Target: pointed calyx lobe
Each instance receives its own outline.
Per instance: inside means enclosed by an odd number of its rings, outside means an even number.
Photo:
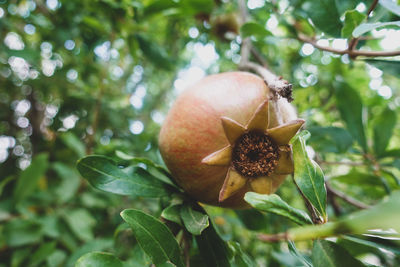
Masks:
[[[222,117],[221,120],[225,135],[229,143],[229,145],[205,157],[202,162],[208,165],[226,166],[230,166],[222,188],[219,197],[220,202],[230,197],[242,188],[248,181],[252,190],[259,193],[273,193],[274,190],[272,181],[276,175],[281,175],[288,174],[293,172],[293,163],[291,157],[291,151],[288,143],[304,123],[304,120],[300,119],[294,120],[288,123],[272,128],[268,127],[269,122],[268,101],[264,101],[258,107],[246,126],[243,126],[231,118]]]

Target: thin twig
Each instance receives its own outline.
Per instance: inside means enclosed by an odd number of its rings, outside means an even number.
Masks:
[[[349,51],[353,51],[357,44],[360,39],[359,37],[353,37],[349,43],[348,48]],[[367,12],[367,20],[368,18],[377,5],[378,4],[378,0],[374,0],[374,1],[371,5],[368,11]],[[355,57],[354,55],[353,57]]]
[[[311,45],[320,50],[331,52],[337,54],[344,55],[346,54],[352,57],[362,56],[369,57],[384,57],[395,56],[400,55],[400,51],[369,51],[351,50],[351,51],[347,49],[345,50],[341,50],[333,48],[332,47],[319,45],[315,39],[312,39],[302,34],[298,34],[297,38],[301,41],[304,42],[311,44]]]
[[[87,137],[86,138],[86,154],[90,154],[92,153],[95,141],[95,136],[97,132],[98,126],[100,120],[100,116],[102,105],[102,100],[104,93],[105,89],[104,86],[104,80],[106,76],[106,68],[101,69],[100,78],[100,83],[99,90],[96,97],[96,100],[93,112],[93,117],[91,125],[91,133],[88,133]]]
[[[327,198],[329,202],[332,206],[335,216],[340,216],[342,212],[342,210],[339,204],[336,200],[335,196],[331,191],[327,190]]]
[[[270,67],[269,66],[267,62],[260,52],[253,46],[251,46],[251,53],[255,60],[264,67],[266,68]]]
[[[262,241],[272,243],[270,242],[286,241],[288,240],[287,233],[287,232],[283,233],[269,235],[267,234],[260,234],[258,235],[258,239]]]
[[[374,1],[371,5],[368,11],[367,12],[367,17],[368,17],[370,16],[372,12],[375,8],[377,5],[379,1],[378,0],[374,0]]]
[[[360,209],[365,209],[370,208],[370,206],[355,199],[349,196],[344,193],[337,190],[333,188],[332,187],[329,183],[325,182],[327,190],[335,196]]]
[[[191,238],[190,234],[188,232],[184,231],[183,234],[183,250],[185,261],[185,265],[186,267],[190,267],[190,254],[191,240],[188,238]]]
[[[252,49],[252,46],[250,38],[246,38],[242,40],[241,51],[241,59],[239,63],[239,70],[250,70],[255,72],[262,77],[270,89],[272,95],[271,97],[276,99],[280,96],[284,97],[290,102],[293,100],[292,95],[292,84],[285,80],[280,76],[276,75],[267,68],[266,64],[262,66],[249,60]],[[242,24],[246,22],[248,18],[247,8],[244,0],[239,0],[239,6],[241,17]]]

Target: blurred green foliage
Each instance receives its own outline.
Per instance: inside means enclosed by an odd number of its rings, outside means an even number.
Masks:
[[[182,193],[169,179],[169,173],[163,168],[157,145],[157,138],[161,123],[173,101],[186,86],[208,74],[236,70],[240,57],[241,37],[250,36],[254,46],[273,71],[293,83],[295,104],[301,118],[306,119],[311,136],[301,153],[308,152],[307,164],[313,164],[310,158],[322,167],[328,187],[327,206],[317,210],[332,221],[358,210],[344,198],[331,193],[338,191],[367,205],[374,205],[400,188],[400,126],[398,118],[400,107],[400,57],[369,59],[362,57],[355,59],[316,49],[298,40],[297,34],[302,33],[323,43],[344,50],[351,39],[362,32],[365,38],[359,40],[356,49],[380,51],[399,48],[399,6],[393,1],[381,1],[367,20],[367,10],[374,1],[306,0],[279,1],[247,0],[251,20],[238,30],[238,6],[236,1],[203,0],[100,0],[96,1],[82,0],[0,0],[0,266],[73,266],[82,255],[76,266],[107,264],[103,266],[150,266],[152,260],[162,266],[181,266],[180,252],[173,251],[164,258],[154,258],[149,251],[165,249],[174,231],[185,228],[195,236],[176,233],[179,240],[190,239],[193,244],[189,252],[191,266],[287,266],[325,266],[326,261],[335,262],[340,266],[359,265],[400,266],[399,233],[383,229],[363,235],[349,235],[329,241],[266,243],[257,239],[257,233],[277,234],[297,225],[289,219],[300,217],[302,223],[309,220],[302,212],[306,209],[294,183],[289,178],[277,193],[280,197],[263,198],[261,212],[254,209],[235,211],[207,206],[201,207],[182,198]],[[160,247],[145,247],[149,236],[137,230],[143,221],[150,229],[164,233]],[[88,180],[82,179],[76,167],[77,160],[93,153],[102,157],[86,157],[79,161],[78,170]],[[145,186],[150,179],[154,188],[148,192]],[[317,195],[325,192],[322,185],[313,192]],[[379,220],[386,220],[390,213],[386,211]],[[160,218],[167,223],[172,232],[160,222]]]

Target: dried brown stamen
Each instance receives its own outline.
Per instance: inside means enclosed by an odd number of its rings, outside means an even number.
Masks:
[[[236,170],[243,176],[250,177],[268,176],[272,174],[278,162],[279,155],[278,152],[278,147],[272,139],[262,132],[252,131],[242,135],[237,141],[232,152],[232,163]]]

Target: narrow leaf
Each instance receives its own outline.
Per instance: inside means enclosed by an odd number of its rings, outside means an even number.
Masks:
[[[30,266],[39,266],[39,264],[43,262],[46,258],[54,252],[56,248],[56,241],[51,241],[53,242],[48,242],[41,244],[37,250],[33,253],[29,260]]]
[[[78,259],[75,265],[75,267],[121,267],[124,265],[123,264],[118,258],[113,255],[109,253],[99,252],[92,252],[84,255]]]
[[[398,232],[400,232],[400,212],[393,212],[393,210],[397,210],[400,205],[400,191],[393,191],[391,195],[386,200],[367,210],[356,212],[336,222],[330,222],[323,225],[311,226],[306,226],[290,229],[287,234],[289,239],[296,241],[312,239],[324,237],[335,236],[343,234],[363,234],[372,229],[381,229],[385,230],[389,229],[393,229]]]
[[[385,152],[383,156],[385,157],[389,157],[400,158],[400,149],[391,149],[393,150],[389,150]]]
[[[353,142],[352,137],[348,131],[342,128],[330,126],[326,127],[315,126],[307,127],[311,134],[311,137],[309,141],[315,150],[322,152],[342,153],[347,151],[351,146]]]
[[[356,259],[351,255],[343,248],[337,244],[333,242],[325,240],[315,240],[312,252],[312,260],[314,267],[335,267],[339,266],[348,267],[361,267],[365,266],[363,263]]]
[[[238,218],[245,227],[250,230],[256,231],[260,231],[264,229],[269,226],[268,225],[270,220],[269,220],[268,216],[267,216],[261,212],[255,209],[245,209],[241,210],[235,210],[235,212]]]
[[[352,88],[340,82],[337,86],[336,94],[337,104],[340,114],[342,118],[346,124],[348,130],[353,137],[360,145],[364,151],[367,151],[367,145],[364,127],[362,118],[362,114],[363,106],[361,98],[358,93]]]
[[[249,37],[250,36],[254,36],[260,39],[261,39],[272,34],[260,24],[255,22],[248,22],[241,26],[240,31],[243,38]]]
[[[73,210],[67,210],[63,216],[68,225],[72,231],[80,240],[84,241],[88,241],[94,238],[93,229],[96,224],[96,219],[92,216],[88,210],[81,208]]]
[[[135,36],[141,50],[146,58],[147,58],[153,63],[160,68],[166,69],[170,69],[172,65],[172,59],[170,59],[167,52],[163,46],[158,45],[156,41],[151,39],[146,35],[138,34],[135,35]]]
[[[391,0],[379,0],[379,4],[381,5],[389,11],[398,16],[400,16],[400,6]]]
[[[397,118],[396,117],[396,113],[388,107],[381,113],[378,117],[374,122],[373,130],[374,150],[378,156],[382,155],[385,151],[393,132],[396,122]]]
[[[282,200],[279,196],[275,194],[269,195],[265,195],[252,192],[247,192],[244,198],[250,205],[257,209],[262,211],[269,212],[282,216],[291,220],[300,225],[309,224],[313,224],[307,213],[301,210],[292,207]]]
[[[363,21],[366,19],[366,15],[361,13],[356,10],[349,10],[345,12],[345,18],[344,25],[341,31],[342,37],[347,38],[351,38],[353,30]]]
[[[363,237],[349,236],[344,236],[341,238],[351,243],[355,243],[372,248],[377,249],[384,249],[389,251],[395,254],[400,256],[400,250],[396,244],[391,243],[387,242],[385,244],[385,240],[381,238],[368,237],[368,240],[361,238]],[[378,241],[376,242],[373,241]]]
[[[302,7],[306,12],[313,22],[316,27],[321,30],[335,37],[340,37],[340,30],[342,27],[342,23],[340,20],[340,15],[338,10],[333,0],[309,0],[304,3]]]
[[[166,183],[175,187],[179,188],[174,181],[168,169],[163,166],[158,164],[147,158],[139,157],[132,156],[125,153],[117,150],[116,152],[116,156],[124,160],[126,160],[136,165],[139,163],[145,164],[150,173],[157,178],[162,181]],[[156,170],[156,173],[152,172],[152,169]]]
[[[215,230],[212,224],[208,227],[199,235],[195,236],[197,244],[199,248],[200,253],[203,259],[207,263],[207,267],[231,267],[229,261],[232,256],[230,252],[226,242],[221,239],[221,238]]]
[[[400,21],[393,21],[391,22],[386,22],[368,23],[364,23],[355,28],[352,34],[353,36],[357,38],[366,33],[374,29],[390,26],[400,27]]]
[[[169,195],[171,191],[168,191],[167,185],[156,179],[143,169],[138,167],[132,177],[121,170],[111,159],[103,156],[89,156],[79,160],[77,166],[78,169],[82,176],[86,179],[96,188],[104,191],[122,195],[127,195],[147,197],[157,197]]]
[[[121,151],[117,150],[115,153],[119,158],[130,161],[134,163],[142,163],[149,166],[154,167],[158,169],[168,175],[170,175],[168,170],[164,167],[158,164],[147,158],[141,157],[136,157],[125,153]]]
[[[292,144],[294,164],[294,179],[296,183],[300,190],[303,194],[326,220],[326,201],[327,195],[324,180],[324,175],[320,167],[311,159],[309,157],[306,150],[305,135],[310,134],[306,131],[302,131],[293,138],[290,143]]]
[[[6,245],[10,247],[14,247],[26,245],[35,243],[39,243],[42,237],[43,233],[42,225],[36,221],[27,219],[21,219],[17,218],[9,221],[4,225],[3,232],[3,236]]]
[[[192,206],[185,204],[187,205],[183,205],[180,211],[180,214],[186,229],[191,233],[194,235],[200,235],[203,230],[209,226],[209,220],[208,215],[205,214],[198,211],[193,210]]]
[[[61,139],[64,143],[67,146],[77,154],[77,156],[82,157],[85,155],[85,146],[83,143],[77,136],[70,132],[65,132],[67,133],[63,133],[60,137]]]
[[[256,264],[251,257],[248,256],[242,249],[239,243],[237,242],[230,242],[229,245],[230,249],[233,251],[234,255],[234,265],[232,266],[239,267],[254,267],[258,266]]]
[[[288,246],[290,253],[294,256],[300,261],[302,262],[305,267],[313,267],[312,263],[310,262],[308,258],[307,258],[298,251],[296,247],[294,242],[290,240],[288,242]]]
[[[30,195],[35,189],[37,185],[39,180],[45,173],[48,167],[48,154],[42,153],[34,157],[31,164],[23,171],[18,179],[14,192],[14,197],[17,202],[22,200]]]
[[[51,167],[57,174],[61,178],[61,182],[54,188],[54,191],[57,196],[57,198],[60,203],[64,203],[68,201],[74,197],[80,185],[81,180],[79,175],[75,169],[68,165],[66,165],[60,162],[54,162]]]
[[[169,261],[179,267],[183,267],[184,265],[182,261],[180,248],[176,240],[168,227],[154,217],[137,210],[130,209],[128,210],[124,210],[121,214],[122,218],[129,224],[139,244],[147,255],[149,256],[154,264],[163,264],[168,261]]]
[[[180,213],[182,205],[178,204],[174,204],[169,206],[162,211],[161,216],[167,220],[174,222],[180,225],[183,225]]]

